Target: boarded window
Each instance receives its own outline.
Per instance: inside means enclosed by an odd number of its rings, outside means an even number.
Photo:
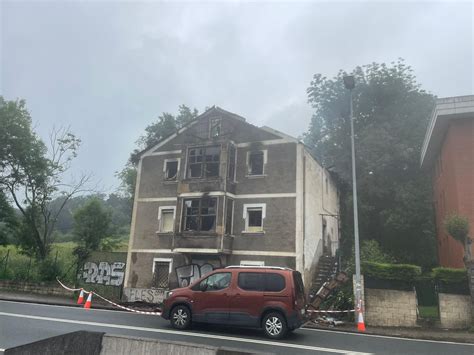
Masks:
[[[175,180],[177,179],[178,167],[178,161],[166,161],[165,172],[165,179],[168,180]]]
[[[183,222],[184,223],[183,228],[186,231],[215,231],[216,216],[217,198],[203,198],[201,199],[189,199],[184,201],[184,206],[183,211],[184,215]]]
[[[249,153],[248,164],[248,174],[251,175],[263,175],[264,171],[264,152],[262,151],[254,151],[256,152],[251,152]]]
[[[154,261],[153,283],[153,287],[156,288],[168,288],[169,278],[170,262],[162,261]]]
[[[173,232],[174,228],[174,210],[172,209],[165,209],[161,211],[160,222],[160,227],[159,231],[165,233],[169,232]]]

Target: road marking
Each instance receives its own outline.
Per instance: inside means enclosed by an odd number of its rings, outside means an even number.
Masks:
[[[324,332],[328,332],[333,334],[335,333],[347,335],[361,336],[372,337],[385,338],[389,339],[404,340],[418,342],[422,342],[441,343],[446,344],[461,345],[474,346],[474,344],[472,343],[453,342],[449,341],[442,341],[423,339],[418,339],[408,338],[397,336],[388,336],[372,334],[356,333],[351,332],[347,332],[343,330],[327,330],[323,329],[305,328],[300,328],[300,330],[309,331]]]
[[[371,353],[357,352],[349,350],[338,349],[318,347],[296,344],[280,342],[268,341],[257,339],[250,339],[227,336],[208,334],[162,329],[151,328],[123,325],[102,323],[54,318],[38,316],[16,314],[12,313],[0,312],[0,316],[5,316],[57,322],[95,326],[99,327],[123,329],[168,334],[182,335],[191,337],[208,338],[231,341],[267,345],[289,348],[335,353],[342,354],[367,355],[371,355]]]

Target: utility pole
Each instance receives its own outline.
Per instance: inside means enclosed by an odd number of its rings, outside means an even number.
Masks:
[[[350,91],[350,115],[351,137],[352,168],[353,201],[354,227],[354,234],[355,242],[354,240],[355,258],[356,277],[355,284],[355,299],[356,321],[358,318],[359,313],[363,312],[361,296],[361,285],[360,262],[359,232],[358,223],[358,207],[357,192],[356,173],[355,150],[354,136],[353,97],[353,90],[355,87],[355,81],[353,76],[344,76],[343,79],[345,87]]]

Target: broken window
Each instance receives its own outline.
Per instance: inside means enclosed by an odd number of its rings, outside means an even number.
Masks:
[[[210,138],[214,138],[220,136],[221,132],[221,120],[219,119],[211,119],[210,122]]]
[[[263,220],[265,217],[265,204],[249,204],[244,206],[245,230],[245,232],[256,233],[263,232]]]
[[[249,152],[248,155],[248,175],[263,175],[264,173],[264,151],[255,151],[253,152]]]
[[[212,147],[207,147],[193,148],[189,150],[189,154],[188,159],[189,159],[188,170],[188,178],[196,178],[215,177],[219,176],[220,156],[220,146],[214,146]]]
[[[201,199],[189,199],[184,201],[184,208],[183,229],[186,231],[215,231],[216,216],[217,198],[203,198]]]
[[[168,180],[175,180],[177,179],[178,167],[178,160],[169,160],[165,161],[165,179]]]
[[[235,165],[236,151],[234,146],[230,146],[229,149],[229,153],[228,172],[228,179],[232,181],[234,181],[235,171]]]
[[[159,232],[166,233],[173,232],[174,228],[174,209],[161,209],[160,216],[159,228]]]
[[[154,260],[153,269],[153,288],[168,288],[170,269],[170,262],[168,261],[160,261]]]
[[[234,202],[232,199],[227,199],[227,204],[226,217],[225,234],[230,235],[232,234],[233,211]]]

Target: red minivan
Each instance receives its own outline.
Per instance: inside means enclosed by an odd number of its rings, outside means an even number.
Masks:
[[[217,269],[187,287],[172,290],[165,301],[162,317],[170,321],[173,327],[179,329],[186,329],[190,327],[192,322],[210,323],[245,327],[262,328],[268,337],[276,339],[284,337],[287,332],[298,328],[305,322],[305,298],[303,282],[300,273],[291,269],[279,267],[256,267],[230,266],[223,269]]]

